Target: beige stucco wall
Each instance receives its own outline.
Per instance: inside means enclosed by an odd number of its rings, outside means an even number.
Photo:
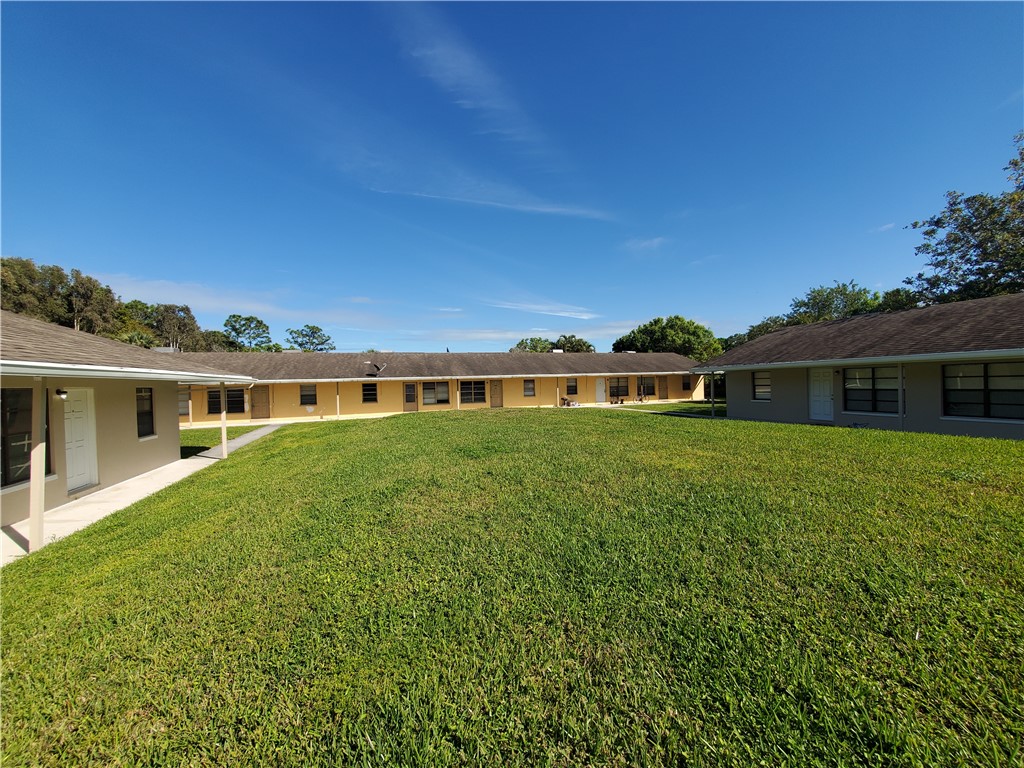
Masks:
[[[837,426],[862,426],[870,428],[1014,439],[1024,439],[1024,424],[1007,420],[991,419],[970,419],[946,417],[942,415],[942,363],[910,363],[904,365],[904,415],[875,413],[844,410],[843,385],[843,369],[837,367],[831,368],[833,379],[833,424]],[[772,401],[753,401],[751,371],[727,373],[728,418],[791,423],[810,423],[809,385],[811,368],[794,368],[790,369],[772,369]]]
[[[45,481],[45,508],[49,509],[177,460],[181,457],[177,412],[177,385],[172,382],[155,382],[131,380],[111,380],[52,377],[44,381],[48,390],[51,462],[51,473]],[[97,473],[98,483],[72,495],[67,494],[65,440],[63,401],[53,395],[56,389],[91,389],[93,393]],[[6,525],[27,518],[29,509],[28,482],[0,490],[2,502],[2,524]],[[143,438],[137,436],[136,387],[153,387],[153,395],[155,435]],[[3,388],[33,388],[31,377],[5,376],[3,382]]]
[[[482,403],[458,403],[459,380],[449,380],[449,403],[423,404],[422,381],[413,382],[378,380],[378,402],[362,403],[362,382],[317,382],[317,404],[313,406],[300,406],[300,383],[269,383],[271,420],[316,420],[357,415],[385,415],[403,412],[405,408],[404,395],[406,383],[416,383],[417,411],[491,408],[492,378],[474,378],[460,381],[484,381],[487,400]],[[597,379],[605,379],[605,402],[609,402],[607,377],[577,376],[577,395],[566,395],[567,377],[535,377],[535,396],[524,396],[523,378],[502,378],[503,407],[552,407],[559,405],[562,397],[586,405],[597,403]],[[181,415],[181,426],[212,426],[220,423],[220,415],[207,413],[206,387],[194,385],[190,387],[191,416]],[[696,375],[686,376],[675,374],[668,376],[668,400],[701,400],[705,397],[704,378]],[[229,422],[260,422],[251,418],[251,390],[244,387],[245,393],[245,413],[228,414]],[[629,377],[630,401],[636,396],[638,376]],[[684,377],[691,381],[692,390],[683,389]]]

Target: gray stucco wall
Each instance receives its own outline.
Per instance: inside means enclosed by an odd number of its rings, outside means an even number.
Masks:
[[[903,365],[905,412],[902,418],[897,414],[882,414],[844,411],[842,368],[833,367],[833,424],[837,426],[861,425],[872,428],[1013,439],[1024,439],[1024,422],[995,419],[967,419],[942,416],[942,363],[912,363]],[[728,413],[730,418],[791,423],[811,423],[809,405],[810,368],[771,369],[772,383],[772,401],[754,401],[752,397],[751,371],[727,373]]]

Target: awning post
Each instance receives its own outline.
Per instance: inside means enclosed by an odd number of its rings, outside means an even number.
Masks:
[[[219,383],[221,414],[220,412],[221,428],[221,443],[222,453],[221,458],[224,459],[227,457],[227,414],[226,391],[226,386],[223,381]]]
[[[46,450],[45,434],[47,405],[46,398],[46,379],[38,378],[33,381],[32,394],[32,417],[29,496],[29,551],[33,552],[44,545],[45,484]]]

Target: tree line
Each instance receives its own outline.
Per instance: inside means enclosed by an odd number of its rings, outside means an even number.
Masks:
[[[173,304],[149,304],[139,300],[122,301],[110,287],[76,269],[66,272],[58,265],[37,265],[30,259],[5,257],[0,260],[0,286],[4,309],[63,326],[147,348],[165,346],[187,351],[280,351],[286,347],[272,341],[268,325],[258,317],[235,314],[228,316],[222,329],[201,329],[189,306]],[[331,351],[336,348],[328,335],[318,326],[308,325],[298,329],[288,329],[288,348],[310,351]]]

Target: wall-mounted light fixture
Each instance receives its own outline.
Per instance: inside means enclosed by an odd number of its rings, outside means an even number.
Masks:
[[[68,396],[68,392],[63,389],[55,389],[55,395],[62,400],[66,400]]]

